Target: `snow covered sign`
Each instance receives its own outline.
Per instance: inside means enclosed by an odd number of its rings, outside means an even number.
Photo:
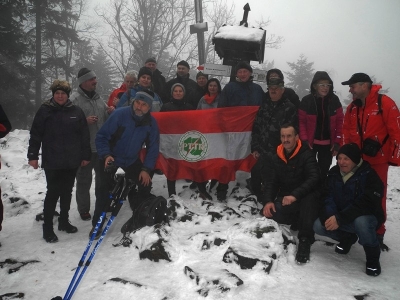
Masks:
[[[266,82],[266,72],[265,70],[255,69],[253,67],[253,80],[255,81]]]
[[[220,58],[249,61],[250,60],[262,63],[264,59],[264,55],[266,34],[266,30],[259,28],[251,28],[243,26],[226,25],[219,28],[212,40],[216,51]]]
[[[203,73],[207,74],[211,74],[217,76],[224,76],[228,77],[230,76],[232,67],[228,65],[212,64],[206,64],[208,63],[204,64],[204,68]]]

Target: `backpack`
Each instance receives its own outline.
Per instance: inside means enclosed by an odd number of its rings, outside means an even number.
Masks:
[[[164,197],[160,196],[154,196],[154,195],[141,202],[139,205],[134,211],[132,217],[122,226],[121,231],[124,234],[128,232],[132,232],[146,226],[151,226],[162,223],[167,221],[167,201]]]

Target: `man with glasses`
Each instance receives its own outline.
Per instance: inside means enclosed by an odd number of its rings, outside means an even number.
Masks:
[[[327,72],[323,71],[317,71],[312,80],[310,87],[310,94],[305,96],[301,101],[298,112],[299,114],[299,132],[300,138],[315,154],[321,171],[322,183],[325,179],[332,163],[332,157],[336,156],[341,143],[342,135],[343,118],[344,118],[342,106],[340,101],[333,91],[333,82]]]
[[[373,84],[371,79],[367,74],[361,73],[354,73],[349,80],[342,82],[342,85],[349,85],[349,91],[353,96],[353,100],[347,108],[344,120],[343,129],[343,140],[344,144],[351,143],[355,143],[362,149],[362,159],[370,163],[372,168],[375,170],[384,184],[384,193],[382,199],[382,207],[385,213],[386,220],[386,200],[388,169],[389,165],[396,166],[400,165],[400,151],[399,147],[400,139],[400,112],[395,102],[389,97],[385,95],[380,95],[379,90],[383,87],[378,84]],[[383,242],[384,235],[386,230],[383,223],[377,231],[382,251],[388,251],[389,249]]]

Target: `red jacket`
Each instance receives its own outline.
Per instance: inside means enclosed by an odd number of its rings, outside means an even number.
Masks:
[[[313,146],[315,134],[317,126],[322,126],[322,124],[317,124],[317,108],[315,96],[310,94],[302,98],[298,111],[299,121],[299,136],[302,141],[307,141],[311,147]],[[320,101],[328,101],[327,111],[325,111],[326,116],[324,117],[329,118],[330,140],[330,145],[332,146],[336,143],[341,145],[342,138],[343,114],[343,109],[339,99],[336,95],[331,95]]]
[[[361,103],[359,99],[355,99],[347,108],[343,127],[343,139],[344,143],[349,143],[353,142],[357,144],[361,147],[361,138],[359,134],[357,119],[359,120],[362,129],[363,139],[369,138],[377,140],[381,143],[388,134],[389,138],[375,157],[368,156],[363,154],[363,159],[367,161],[372,165],[384,163],[389,163],[393,165],[400,165],[400,151],[399,147],[400,137],[400,112],[395,102],[389,97],[383,94],[381,106],[382,113],[378,113],[378,92],[381,88],[381,85],[372,85],[371,90],[365,101],[365,105],[361,107]]]
[[[118,94],[123,93],[127,91],[126,85],[124,83],[120,86],[121,87],[114,90],[113,91],[110,95],[108,100],[107,103],[108,106],[116,106],[113,103],[114,98],[119,98],[118,95]]]

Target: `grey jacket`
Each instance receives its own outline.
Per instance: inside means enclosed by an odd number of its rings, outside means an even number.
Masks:
[[[89,128],[90,136],[90,144],[92,152],[97,152],[95,144],[95,138],[98,131],[102,126],[108,118],[107,107],[106,103],[101,99],[97,92],[93,97],[94,98],[89,98],[79,86],[77,91],[73,92],[70,98],[71,102],[82,109],[86,117],[91,116],[98,116],[98,121],[94,124],[88,124]]]

